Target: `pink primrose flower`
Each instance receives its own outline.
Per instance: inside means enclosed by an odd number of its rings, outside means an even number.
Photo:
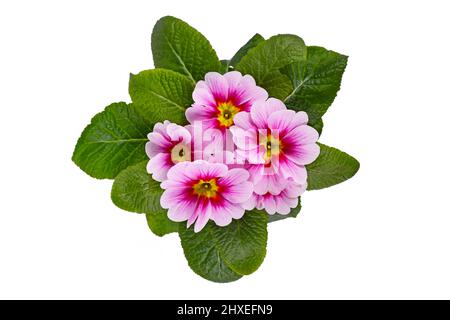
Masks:
[[[154,180],[163,181],[167,178],[167,173],[171,167],[177,163],[185,161],[191,161],[191,135],[187,129],[183,127],[165,120],[164,122],[155,124],[153,131],[147,135],[149,140],[146,145],[146,152],[150,159],[147,166],[147,171],[152,175]]]
[[[268,214],[272,215],[276,213],[283,215],[286,215],[290,213],[291,209],[296,208],[298,204],[300,195],[306,190],[306,184],[302,185],[297,185],[291,179],[286,186],[278,195],[274,195],[269,192],[265,193],[264,195],[260,195],[256,193],[253,193],[249,200],[243,205],[246,210],[251,210],[255,208],[259,210],[265,209]]]
[[[189,228],[195,221],[194,232],[200,232],[210,219],[220,226],[225,226],[231,223],[232,219],[239,219],[243,216],[245,211],[243,204],[248,201],[253,192],[253,187],[252,183],[248,181],[249,175],[247,171],[243,169],[229,169],[225,164],[219,163],[212,163],[201,160],[197,160],[192,162],[182,162],[177,164],[170,169],[167,174],[167,179],[161,183],[161,187],[164,191],[161,197],[160,202],[162,207],[168,210],[168,218],[177,222],[186,221]]]
[[[283,102],[274,98],[269,98],[268,100],[255,103],[249,112],[240,112],[234,118],[235,125],[229,129],[233,135],[233,140],[237,147],[236,153],[247,160],[245,168],[249,171],[251,180],[254,185],[254,192],[260,195],[264,195],[268,192],[273,195],[279,195],[291,179],[296,185],[305,185],[307,178],[306,165],[311,163],[318,157],[320,150],[317,142],[319,135],[315,129],[307,125],[308,117],[305,112],[297,112],[287,109]]]
[[[248,75],[242,76],[241,72],[233,71],[222,75],[216,72],[210,72],[205,75],[205,81],[198,81],[193,93],[194,104],[186,110],[186,118],[192,124],[197,121],[201,121],[205,128],[214,128],[223,131],[233,125],[233,119],[236,114],[242,111],[249,111],[254,103],[258,101],[265,101],[268,97],[267,92],[262,88],[256,85],[255,81],[252,76]]]

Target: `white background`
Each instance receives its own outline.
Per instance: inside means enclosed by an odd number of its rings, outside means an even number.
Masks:
[[[152,298],[156,299],[297,298],[450,298],[450,257],[449,162],[450,80],[449,1],[170,1],[110,1],[1,1],[0,9],[0,298]],[[352,154],[361,161],[361,169],[353,179],[329,189],[305,193],[303,197],[303,209],[300,218],[270,224],[267,258],[257,273],[230,284],[215,284],[198,277],[188,268],[176,234],[158,238],[148,230],[144,216],[122,211],[113,205],[109,197],[111,181],[98,181],[87,176],[71,162],[71,154],[78,137],[93,115],[113,101],[129,101],[127,90],[129,73],[153,67],[150,46],[151,29],[158,18],[168,14],[181,18],[200,30],[211,42],[221,58],[228,58],[257,31],[266,37],[279,33],[299,34],[308,45],[320,45],[350,56],[340,93],[325,117],[325,126],[321,141]]]

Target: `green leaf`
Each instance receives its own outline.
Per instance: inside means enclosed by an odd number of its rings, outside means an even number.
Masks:
[[[266,253],[268,215],[263,211],[257,211],[256,210],[246,212],[242,219],[235,220],[229,225],[225,227],[220,227],[211,222],[206,225],[202,231],[198,233],[194,233],[193,228],[187,228],[181,225],[179,231],[182,246],[190,267],[198,274],[206,279],[217,282],[229,282],[237,280],[243,275],[247,275],[257,270],[263,261]]]
[[[211,71],[215,71],[219,72],[221,69],[221,65],[216,53],[207,39],[199,32],[183,21],[174,17],[167,16],[162,18],[156,23],[152,33],[151,43],[155,68],[169,69],[178,72],[187,76],[194,82],[203,79],[205,74]]]
[[[222,257],[230,268],[237,273],[243,275],[247,275],[252,273],[257,270],[262,263],[266,255],[268,215],[263,211],[251,210],[253,211],[247,211],[241,219],[233,220],[231,224],[225,227],[212,226],[212,227],[217,246]]]
[[[128,105],[123,102],[118,102],[106,107],[104,111],[96,115],[82,133],[78,141],[73,154],[72,159],[81,169],[94,178],[102,179],[107,178],[111,179],[124,169],[131,165],[141,162],[147,158],[145,151],[145,145],[147,141],[147,134],[152,130],[153,124],[142,118],[133,105]]]
[[[246,54],[234,68],[244,74],[251,74],[255,79],[257,84],[267,90],[270,96],[280,99],[284,99],[292,90],[292,84],[289,78],[278,70],[296,61],[303,60],[306,58],[306,47],[302,39],[294,35],[278,35],[260,43]]]
[[[167,212],[162,212],[164,213],[158,212],[160,213],[147,213],[146,215],[147,223],[151,231],[156,235],[161,237],[167,234],[173,233],[178,231],[179,227],[179,223],[172,221],[167,217]]]
[[[136,75],[131,75],[129,83],[129,93],[133,102],[137,109],[145,118],[154,123],[168,120],[175,123],[182,124],[186,124],[185,111],[193,102],[192,95],[194,84],[185,76],[170,70],[160,69],[142,71]]]
[[[221,64],[221,72],[219,73],[223,74],[227,73],[229,71],[230,65],[230,60],[220,60]]]
[[[309,121],[309,123],[307,123],[318,131],[319,135],[321,135],[323,128],[324,124],[322,118],[319,119],[313,122]]]
[[[160,198],[163,192],[160,187],[160,183],[156,181],[147,173],[146,166],[148,161],[145,161],[129,167],[121,172],[116,178],[112,186],[111,197],[114,204],[121,209],[133,212],[146,214],[147,222],[149,227],[156,235],[161,236],[178,230],[178,223],[169,220],[167,216],[167,211],[160,206]]]
[[[360,165],[356,159],[349,155],[337,149],[319,143],[320,147],[320,156],[311,164],[306,166],[308,175],[308,190],[313,190],[325,188],[338,184],[354,176],[359,169]]]
[[[116,178],[112,186],[111,197],[114,204],[124,210],[139,213],[149,213],[166,212],[160,205],[160,198],[163,192],[163,191],[160,187],[160,183],[152,179],[151,175],[147,172],[146,167],[148,161],[143,161],[122,171]]]
[[[293,87],[292,91],[285,99],[285,103],[287,107],[298,111],[304,111],[308,113],[310,126],[316,126],[320,119],[325,113],[334,100],[340,87],[342,76],[346,67],[348,57],[344,55],[315,46],[307,48],[307,59],[303,61],[297,61],[281,69],[281,72],[286,75],[291,79]]]
[[[200,233],[195,233],[192,228],[186,228],[185,225],[180,225],[179,234],[184,253],[190,267],[196,274],[208,280],[221,283],[231,282],[239,279],[243,276],[235,272],[226,265],[216,244],[216,241],[213,232],[213,222],[209,222]]]
[[[301,208],[301,198],[299,198],[299,201],[297,207],[292,209],[290,213],[286,215],[276,214],[272,215],[268,215],[268,221],[269,223],[277,221],[286,219],[287,218],[296,218],[300,212]]]
[[[241,60],[249,51],[251,49],[255,47],[262,42],[266,41],[265,40],[260,34],[255,34],[245,45],[240,48],[232,58],[230,61],[229,65],[233,66],[233,67],[237,65]]]

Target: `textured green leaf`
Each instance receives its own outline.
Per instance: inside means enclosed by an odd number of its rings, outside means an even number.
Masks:
[[[185,255],[191,268],[199,275],[209,280],[217,282],[227,282],[236,280],[242,275],[247,275],[257,270],[263,261],[266,253],[268,215],[263,211],[257,211],[256,210],[246,212],[242,219],[235,220],[229,225],[225,227],[219,227],[210,221],[201,232],[195,234],[192,228],[187,229],[180,226],[180,236]]]
[[[319,119],[313,122],[309,121],[309,123],[307,123],[318,131],[319,135],[321,135],[323,128],[324,124],[322,118]]]
[[[287,107],[295,110],[308,112],[310,126],[316,126],[320,119],[325,113],[334,100],[340,87],[342,76],[346,67],[348,57],[344,55],[318,47],[307,47],[307,59],[303,61],[297,61],[281,69],[281,72],[286,75],[291,79],[293,87],[292,91],[285,99],[285,103]]]
[[[152,179],[151,175],[147,173],[146,168],[147,161],[143,161],[124,170],[117,176],[112,186],[111,197],[114,204],[124,210],[139,213],[149,213],[166,212],[160,205],[159,199],[164,191],[160,188],[160,183]]]
[[[146,215],[147,223],[150,229],[155,235],[159,236],[163,236],[170,233],[177,232],[179,227],[179,223],[171,221],[167,216],[166,212],[160,213],[147,213]]]
[[[272,215],[268,215],[268,223],[286,219],[287,218],[293,218],[297,217],[301,210],[301,198],[299,198],[299,202],[296,208],[291,209],[291,211],[290,213],[286,215],[276,214]]]
[[[262,263],[266,255],[268,215],[262,211],[252,210],[254,211],[247,211],[241,219],[235,220],[229,225],[224,227],[213,226],[213,232],[217,245],[222,257],[233,271],[243,275],[247,275],[252,273],[257,270]]]
[[[337,149],[319,143],[320,147],[320,156],[311,164],[306,166],[308,175],[308,190],[313,190],[325,188],[338,184],[354,176],[359,169],[360,165],[356,159],[349,155]]]
[[[180,124],[186,124],[185,111],[192,103],[192,93],[195,85],[185,76],[174,71],[161,69],[143,71],[136,75],[131,75],[129,83],[129,93],[134,104],[137,109],[145,118],[154,123],[168,120]]]
[[[260,43],[246,54],[234,68],[244,74],[251,74],[255,79],[257,84],[267,90],[270,96],[280,99],[284,99],[292,90],[292,84],[290,79],[278,70],[296,61],[303,60],[306,58],[306,47],[302,39],[294,35],[278,35]]]
[[[232,58],[230,61],[229,65],[233,66],[233,67],[237,65],[241,60],[249,51],[251,49],[255,47],[262,42],[266,41],[265,40],[260,34],[255,34],[245,45],[240,48]]]
[[[131,165],[141,162],[147,158],[145,151],[145,145],[147,141],[147,134],[152,130],[153,124],[146,120],[138,113],[133,105],[128,105],[123,102],[110,104],[103,112],[96,115],[82,133],[78,141],[73,154],[72,159],[80,168],[92,177],[101,179],[106,178],[112,179],[121,171]]]
[[[194,82],[203,79],[205,74],[210,71],[215,71],[219,72],[221,69],[221,65],[216,53],[207,39],[199,32],[183,21],[174,17],[168,16],[162,18],[156,23],[152,33],[152,48],[154,63],[155,67],[169,69],[178,72],[187,76]]]
[[[235,272],[226,265],[216,244],[216,241],[213,232],[213,222],[209,222],[200,233],[195,233],[192,228],[186,228],[185,225],[180,225],[179,234],[184,253],[190,267],[196,274],[208,280],[221,283],[231,282],[239,279],[243,276]]]
[[[129,167],[121,172],[114,181],[111,193],[111,197],[114,204],[121,209],[133,212],[146,214],[147,222],[150,228],[156,235],[161,236],[178,230],[178,224],[168,219],[167,215],[167,211],[160,206],[160,198],[163,192],[160,187],[160,183],[156,181],[147,173],[146,167],[147,161]]]
[[[228,72],[230,67],[230,60],[220,60],[221,64],[221,73],[224,74]]]

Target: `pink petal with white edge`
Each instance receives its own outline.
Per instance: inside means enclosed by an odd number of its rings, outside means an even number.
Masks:
[[[192,179],[203,179],[203,180],[222,177],[228,172],[228,168],[225,164],[221,163],[210,163],[206,161],[202,160],[197,160],[191,163],[189,170],[185,174]]]
[[[236,184],[226,187],[226,189],[223,193],[223,197],[224,197],[229,201],[233,203],[243,203],[248,200],[253,192],[253,185],[251,182],[245,181],[238,184]],[[243,170],[241,169],[234,169],[237,170]]]
[[[305,167],[300,165],[298,165],[286,159],[283,160],[285,161],[280,162],[279,170],[282,177],[286,179],[292,178],[295,183],[300,184],[305,184],[307,179],[307,172]]]
[[[205,226],[208,222],[211,216],[212,210],[212,206],[210,202],[206,202],[202,203],[199,203],[196,210],[198,210],[198,215],[195,224],[194,228],[194,232],[197,233],[201,231]]]
[[[276,175],[264,175],[259,179],[258,178],[257,182],[254,182],[254,191],[256,194],[263,195],[267,193],[274,194],[272,195],[277,195],[281,193],[281,192],[285,187],[286,180],[281,177]]]
[[[249,130],[256,129],[256,127],[251,120],[250,113],[248,112],[240,112],[236,114],[233,119],[234,124],[241,129],[245,130]],[[233,128],[232,126],[230,129]]]
[[[223,207],[226,212],[228,212],[233,219],[241,219],[243,216],[245,212],[245,210],[242,206],[241,204],[235,204],[228,202],[223,206]]]
[[[166,179],[167,177],[167,173],[172,165],[170,154],[164,153],[160,153],[150,159],[147,165],[147,172],[151,174],[152,174],[153,179],[160,182]]]
[[[258,184],[260,180],[264,177],[264,165],[262,164],[252,164],[250,165],[246,165],[246,169],[247,169],[250,175],[250,179],[253,183],[254,185]]]
[[[301,144],[301,145],[314,143],[318,141],[319,136],[318,132],[313,128],[309,126],[305,125],[302,125],[291,130],[284,136],[283,141],[285,140],[288,143],[297,144]]]
[[[210,90],[207,84],[203,81],[199,81],[196,85],[196,86],[193,92],[192,96],[195,103],[196,104],[200,106],[215,106],[216,102],[213,95]]]
[[[288,198],[297,198],[301,196],[306,190],[306,188],[307,184],[297,184],[291,181],[287,184],[287,185],[283,192]]]
[[[153,128],[153,132],[155,132],[161,134],[163,137],[168,138],[168,136],[166,132],[167,127],[171,122],[167,120],[166,120],[162,123],[156,123]]]
[[[231,223],[233,218],[232,217],[230,209],[229,210],[228,205],[229,203],[231,207],[231,203],[230,203],[225,200],[222,201],[224,202],[219,205],[217,204],[212,203],[211,220],[212,220],[219,226],[225,226]]]
[[[276,213],[283,215],[286,215],[290,213],[291,209],[287,204],[284,197],[274,197],[274,198],[276,205]]]
[[[247,170],[241,169],[231,169],[220,179],[220,183],[221,185],[230,186],[239,184],[248,180],[249,176],[249,174]]]
[[[295,111],[291,110],[282,110],[273,113],[269,115],[268,122],[268,127],[273,130],[281,130],[279,131],[294,129],[291,125],[291,123],[296,114]]]
[[[168,218],[173,221],[178,222],[186,221],[195,210],[196,206],[196,201],[192,200],[188,200],[186,201],[182,201],[179,203],[174,207],[169,208],[168,213]]]
[[[291,148],[290,152],[286,152],[285,155],[289,160],[299,165],[306,165],[311,163],[315,161],[319,155],[320,153],[320,148],[318,144],[312,143],[314,144],[309,144],[298,146]]]
[[[268,214],[272,215],[276,213],[277,211],[277,207],[276,202],[273,196],[267,196],[269,197],[264,197],[264,206]]]
[[[246,210],[253,210],[257,205],[257,200],[258,196],[254,193],[253,192],[249,199],[245,202],[240,205]]]
[[[179,142],[183,142],[181,143],[187,144],[191,142],[191,136],[188,130],[185,128],[176,124],[172,123],[168,125],[166,130],[172,141]]]
[[[268,99],[268,95],[267,91],[260,87],[256,85],[256,83],[253,77],[249,75],[245,75],[242,79],[240,84],[243,89],[244,89],[247,96],[245,98],[252,101],[253,102],[260,101],[264,101]]]
[[[226,80],[228,84],[228,86],[229,92],[237,90],[240,84],[242,79],[242,75],[240,72],[236,71],[232,71],[224,74],[223,76]]]
[[[163,147],[150,141],[146,143],[145,148],[146,153],[149,158],[151,158],[155,156],[160,153],[166,153],[168,150],[169,146],[165,147]]]
[[[208,72],[205,76],[205,81],[213,95],[216,101],[220,101],[224,102],[228,100],[228,83],[224,76],[216,72]]]
[[[197,121],[203,121],[210,120],[216,117],[216,111],[217,111],[215,107],[207,105],[203,106],[195,104],[191,107],[187,108],[185,112],[185,115],[189,123],[193,124]]]
[[[188,165],[192,162],[179,162],[170,168],[170,169],[167,173],[167,179],[183,183],[191,180],[189,173],[190,169],[186,169],[190,166]]]
[[[241,129],[243,128],[236,126],[234,126],[229,129],[232,134],[234,144],[239,148],[243,150],[253,150],[257,148],[258,148],[258,133],[256,130],[250,129]]]
[[[283,199],[285,204],[287,205],[292,209],[297,207],[299,202],[299,201],[298,197],[292,198],[288,197],[286,197]]]
[[[149,157],[151,157],[161,152],[167,152],[169,148],[170,148],[172,144],[170,140],[162,135],[162,134],[156,132],[152,132],[148,134],[149,141],[146,145],[146,151]]]
[[[274,112],[287,109],[282,101],[274,98],[270,98],[266,101],[259,101],[254,104],[250,111],[252,121],[258,128],[262,128],[264,129],[268,128],[268,120],[270,115]]]
[[[184,201],[189,200],[185,198],[183,194],[183,193],[187,190],[179,188],[181,189],[168,189],[163,192],[160,198],[160,204],[162,208],[167,209],[175,208],[178,204]]]
[[[303,111],[298,111],[300,112],[297,112],[293,120],[292,121],[292,125],[295,126],[305,125],[308,123],[309,119],[307,113]]]

